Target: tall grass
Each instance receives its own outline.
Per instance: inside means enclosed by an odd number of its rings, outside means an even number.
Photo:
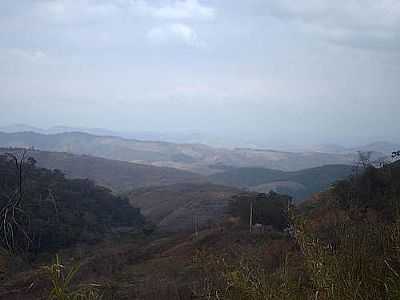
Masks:
[[[317,229],[311,227],[307,221],[297,222],[294,226],[293,242],[298,246],[281,257],[277,269],[262,263],[262,256],[256,255],[252,256],[245,253],[241,256],[229,259],[222,254],[216,255],[204,252],[199,252],[195,260],[196,265],[200,267],[200,278],[196,290],[196,295],[203,299],[232,299],[236,300],[247,299],[304,299],[327,300],[351,300],[400,299],[400,222],[388,223],[372,223],[365,221],[344,221],[324,229],[323,234]]]
[[[68,269],[62,264],[61,260],[57,254],[55,262],[52,265],[45,267],[45,269],[50,277],[52,287],[49,293],[48,300],[101,300],[103,297],[99,290],[100,286],[95,284],[91,284],[81,285],[74,288],[73,281],[79,269],[78,265],[72,267]]]
[[[200,267],[200,280],[194,288],[195,295],[202,299],[223,299],[252,300],[307,299],[305,294],[301,289],[302,279],[297,272],[291,272],[289,264],[289,259],[286,255],[277,269],[273,270],[263,267],[259,260],[261,257],[243,255],[236,260],[229,260],[220,255],[217,256],[203,252],[199,252],[195,258],[195,264]]]
[[[318,232],[307,230],[307,226],[298,226],[296,232],[296,240],[303,255],[306,271],[310,278],[311,287],[309,293],[313,294],[315,299],[349,300],[354,299],[399,299],[400,291],[400,226],[399,222],[387,224],[379,223],[363,222],[347,222],[331,228],[331,237],[328,239],[318,238]]]

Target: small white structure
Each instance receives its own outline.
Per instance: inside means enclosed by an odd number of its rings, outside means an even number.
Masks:
[[[271,225],[265,225],[258,223],[257,223],[252,226],[252,231],[255,233],[260,233],[269,232],[273,231],[273,226]]]

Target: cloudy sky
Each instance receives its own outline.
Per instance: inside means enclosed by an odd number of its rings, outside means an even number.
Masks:
[[[336,143],[353,144],[374,139],[400,140],[400,0],[248,0],[244,1],[214,0],[0,0],[0,125],[23,123],[44,127],[59,125],[106,128],[127,131],[175,131],[198,132],[218,136],[235,137],[238,143],[244,138],[269,144]]]

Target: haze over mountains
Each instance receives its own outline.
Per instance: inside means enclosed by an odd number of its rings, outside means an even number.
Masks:
[[[292,152],[311,152],[334,153],[346,153],[360,151],[372,151],[376,152],[389,153],[395,149],[399,148],[400,143],[391,141],[386,141],[381,138],[375,138],[376,142],[371,142],[365,145],[347,146],[336,144],[318,144],[308,145],[310,144],[297,145],[293,144],[289,141],[282,145],[271,144],[268,140],[257,139],[247,136],[240,136],[239,140],[236,136],[229,136],[228,134],[220,135],[196,131],[180,130],[182,131],[155,131],[143,130],[121,131],[102,128],[73,127],[69,126],[54,126],[47,128],[41,128],[24,124],[14,124],[6,126],[0,126],[0,132],[10,133],[27,132],[32,132],[44,134],[77,133],[75,132],[87,133],[92,135],[120,137],[120,138],[141,140],[146,141],[158,141],[174,143],[191,144],[204,144],[213,147],[238,148],[264,148]]]
[[[153,131],[149,130],[120,131],[101,128],[71,127],[69,126],[54,126],[47,128],[40,128],[24,124],[15,124],[6,126],[0,127],[0,131],[9,133],[24,132],[33,132],[45,134],[53,134],[71,132],[79,132],[104,136],[112,136],[130,139],[137,139],[147,141],[161,141],[175,143],[203,144],[218,147],[235,147],[239,145],[247,147],[257,145],[261,148],[263,146],[261,142],[257,143],[252,139],[247,140],[242,137],[239,142],[235,136],[228,136],[227,134],[219,135],[215,133],[208,133],[196,131],[180,130]]]
[[[223,171],[232,167],[257,167],[289,171],[293,171],[333,164],[352,164],[357,160],[358,156],[355,148],[340,152],[321,152],[317,151],[295,152],[288,152],[265,149],[247,148],[217,148],[199,144],[180,144],[157,141],[145,141],[134,139],[127,139],[116,136],[102,136],[79,132],[67,132],[55,134],[46,134],[31,132],[0,133],[0,147],[33,147],[41,150],[63,152],[95,156],[105,158],[163,167],[171,167],[204,175],[208,175]],[[372,158],[376,159],[390,155],[389,149],[396,149],[396,145],[392,145],[388,143],[376,143],[371,145],[358,148],[367,151],[373,150]]]

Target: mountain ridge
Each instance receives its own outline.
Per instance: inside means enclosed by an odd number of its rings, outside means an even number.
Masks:
[[[314,152],[292,152],[263,149],[238,148],[234,149],[222,148],[215,148],[201,144],[178,144],[161,141],[143,141],[110,136],[100,136],[79,132],[51,134],[41,134],[32,132],[6,133],[0,132],[0,147],[19,147],[32,148],[48,151],[67,152],[77,154],[85,154],[110,159],[163,167],[170,167],[204,175],[209,175],[220,172],[227,167],[258,167],[288,171],[294,171],[331,164],[343,164],[352,165],[357,159],[357,153],[334,154]],[[382,153],[374,153],[373,157],[382,157]]]
[[[91,179],[98,184],[116,191],[127,191],[133,189],[142,187],[167,185],[185,182],[201,182],[205,181],[202,176],[193,173],[172,168],[138,164],[124,161],[113,160],[87,155],[79,155],[62,152],[55,152],[35,150],[28,150],[27,155],[34,158],[37,162],[37,166],[52,170],[59,169],[69,178]],[[21,153],[25,149],[18,149],[0,148],[0,154],[5,153],[12,153],[16,154]]]
[[[0,126],[0,131],[9,133],[26,132],[31,132],[45,134],[55,134],[75,132],[80,132],[92,135],[114,137],[144,141],[156,141],[179,144],[198,144],[205,145],[216,148],[247,149],[267,149],[265,145],[261,146],[257,144],[251,144],[245,143],[241,146],[231,142],[227,144],[220,141],[218,144],[206,142],[206,138],[192,138],[198,136],[202,136],[202,134],[195,132],[187,132],[183,131],[169,132],[143,131],[123,131],[113,130],[97,127],[74,127],[62,125],[54,126],[47,128],[42,128],[20,123],[21,124],[13,124],[5,126]],[[361,143],[356,146],[346,146],[339,144],[331,143],[327,143],[308,145],[296,145],[279,146],[277,151],[282,152],[288,151],[289,152],[308,152],[337,153],[343,153],[359,151],[368,151],[383,152],[387,154],[394,148],[400,148],[400,141],[395,142],[393,138],[386,140],[378,138],[373,138],[371,143]]]

